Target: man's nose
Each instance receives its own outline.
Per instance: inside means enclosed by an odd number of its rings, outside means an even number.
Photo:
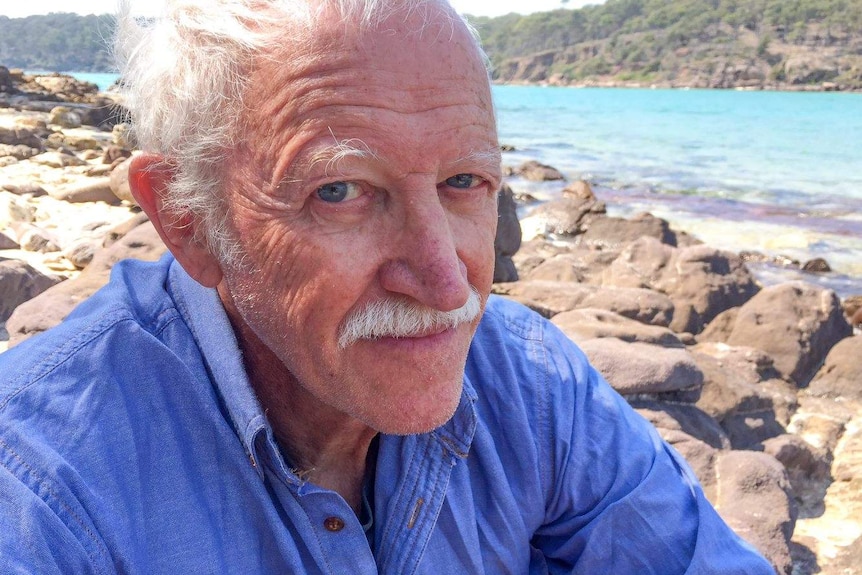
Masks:
[[[434,195],[425,193],[424,197],[405,202],[398,215],[399,220],[394,227],[396,231],[389,239],[389,259],[381,266],[380,281],[382,287],[390,292],[408,296],[429,307],[443,311],[451,311],[464,305],[469,297],[470,291],[467,268],[458,253],[458,238],[448,213],[440,201],[435,188]]]

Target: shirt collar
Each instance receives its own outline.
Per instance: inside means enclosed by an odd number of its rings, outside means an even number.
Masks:
[[[262,434],[271,439],[272,433],[259,402],[251,386],[243,363],[241,351],[231,324],[215,289],[204,287],[189,276],[177,261],[173,261],[169,273],[169,289],[179,311],[190,330],[200,350],[212,382],[222,400],[235,431],[243,444],[251,463],[263,478],[258,449],[260,443],[257,438]]]

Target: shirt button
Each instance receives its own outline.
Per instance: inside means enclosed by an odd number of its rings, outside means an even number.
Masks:
[[[337,517],[330,517],[324,520],[324,525],[325,529],[331,532],[338,532],[342,530],[345,526],[344,522],[341,518]]]

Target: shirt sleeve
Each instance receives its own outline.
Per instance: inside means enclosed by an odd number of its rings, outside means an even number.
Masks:
[[[100,554],[96,540],[88,534],[85,522],[77,516],[75,505],[61,501],[50,481],[42,477],[0,438],[0,573],[12,575],[62,575],[70,574],[83,575],[107,574],[110,567]]]
[[[769,563],[727,526],[707,500],[695,476],[681,456],[661,439],[655,429],[626,403],[587,362],[581,351],[553,326],[549,325],[545,344],[547,375],[563,385],[550,385],[548,456],[552,462],[544,525],[535,533],[533,545],[545,555],[549,573],[666,575],[681,574],[775,574]]]

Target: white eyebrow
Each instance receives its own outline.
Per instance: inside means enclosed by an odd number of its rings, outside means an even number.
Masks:
[[[488,168],[494,168],[499,167],[501,160],[501,154],[500,149],[496,148],[492,149],[471,152],[465,156],[453,162],[454,164],[469,163],[476,163]]]
[[[333,138],[334,144],[323,148],[314,153],[311,159],[310,168],[321,162],[326,162],[325,172],[328,176],[330,171],[335,168],[340,160],[350,157],[364,159],[370,158],[379,159],[379,157],[365,142],[358,138],[351,138],[342,140],[338,140],[330,127],[329,131]]]

